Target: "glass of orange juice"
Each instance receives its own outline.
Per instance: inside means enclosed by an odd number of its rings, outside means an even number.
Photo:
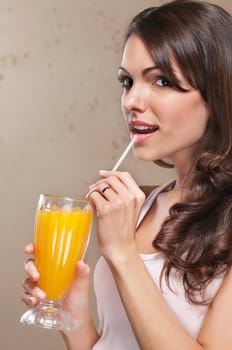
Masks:
[[[93,219],[93,213],[87,201],[64,197],[40,194],[38,203],[35,220],[34,242],[35,246],[35,263],[40,275],[38,285],[46,294],[46,300],[42,301],[34,308],[29,310],[22,315],[20,322],[29,325],[39,326],[50,329],[61,330],[70,330],[75,328],[75,324],[69,314],[62,309],[62,300],[67,292],[74,277],[76,272],[76,262],[83,258],[88,245]]]

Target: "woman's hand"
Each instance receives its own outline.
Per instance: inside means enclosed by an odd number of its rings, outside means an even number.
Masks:
[[[84,321],[92,317],[90,315],[89,300],[89,287],[90,283],[89,279],[90,271],[89,267],[82,260],[77,262],[76,276],[70,288],[63,301],[63,307],[76,321],[80,320]],[[22,294],[21,299],[27,306],[32,307],[36,306],[40,301],[46,298],[45,292],[41,290],[38,286],[38,281],[40,276],[38,271],[34,263],[34,260],[31,256],[25,263],[25,269],[27,276],[23,282],[23,288],[24,290]],[[25,247],[24,252],[28,255],[34,255],[34,244],[29,244]]]
[[[34,259],[33,258],[29,258],[25,263],[25,269],[27,276],[24,280],[23,283],[23,288],[24,290],[22,294],[21,299],[27,306],[32,307],[36,306],[39,302],[41,300],[46,298],[46,294],[38,287],[38,281],[40,276],[38,271],[34,263]],[[24,249],[25,254],[29,255],[33,255],[34,253],[34,247],[32,243],[29,243]]]
[[[145,200],[145,196],[133,179],[129,173],[125,172],[105,171],[100,172],[102,179],[90,187],[90,191],[86,196],[96,213],[97,219],[99,242],[99,248],[101,253],[105,258],[110,259],[121,254],[126,254],[130,253],[131,249],[136,249],[135,234],[138,217]]]

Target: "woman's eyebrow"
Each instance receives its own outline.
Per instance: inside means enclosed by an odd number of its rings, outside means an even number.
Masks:
[[[145,76],[154,70],[158,70],[160,69],[156,66],[152,66],[147,68],[146,68],[142,71],[142,75]]]
[[[158,70],[160,69],[156,66],[150,66],[152,67],[145,68],[142,72],[142,76],[144,77],[152,71],[154,70]],[[121,70],[127,74],[130,75],[130,74],[124,67],[120,66],[119,65],[118,70]]]

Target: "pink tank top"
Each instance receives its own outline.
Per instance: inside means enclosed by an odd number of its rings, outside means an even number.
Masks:
[[[93,348],[95,350],[138,350],[140,349],[133,332],[122,303],[112,274],[104,258],[100,257],[95,269],[94,278],[94,283],[99,320],[99,328],[100,338]],[[162,295],[170,309],[182,325],[193,338],[196,338],[208,308],[207,306],[200,306],[189,304],[185,298],[184,289],[181,281],[177,279],[174,271],[170,279],[172,290],[167,286],[164,279],[162,285]],[[149,272],[155,284],[160,289],[159,279],[164,261],[164,256],[160,253],[152,254],[139,254]],[[139,218],[138,225],[142,220],[159,193],[163,190],[170,186],[171,182],[159,187],[152,192],[147,199],[144,205]],[[208,296],[213,298],[221,284],[223,277],[214,279],[208,287],[206,292]]]

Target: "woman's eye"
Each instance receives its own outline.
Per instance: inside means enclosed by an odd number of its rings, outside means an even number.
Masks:
[[[157,85],[160,87],[171,87],[172,85],[171,83],[167,78],[163,77],[157,77],[159,78],[155,79],[156,86]]]
[[[120,76],[118,79],[121,83],[123,88],[127,88],[125,89],[131,88],[133,84],[133,80],[129,77],[124,76]]]

